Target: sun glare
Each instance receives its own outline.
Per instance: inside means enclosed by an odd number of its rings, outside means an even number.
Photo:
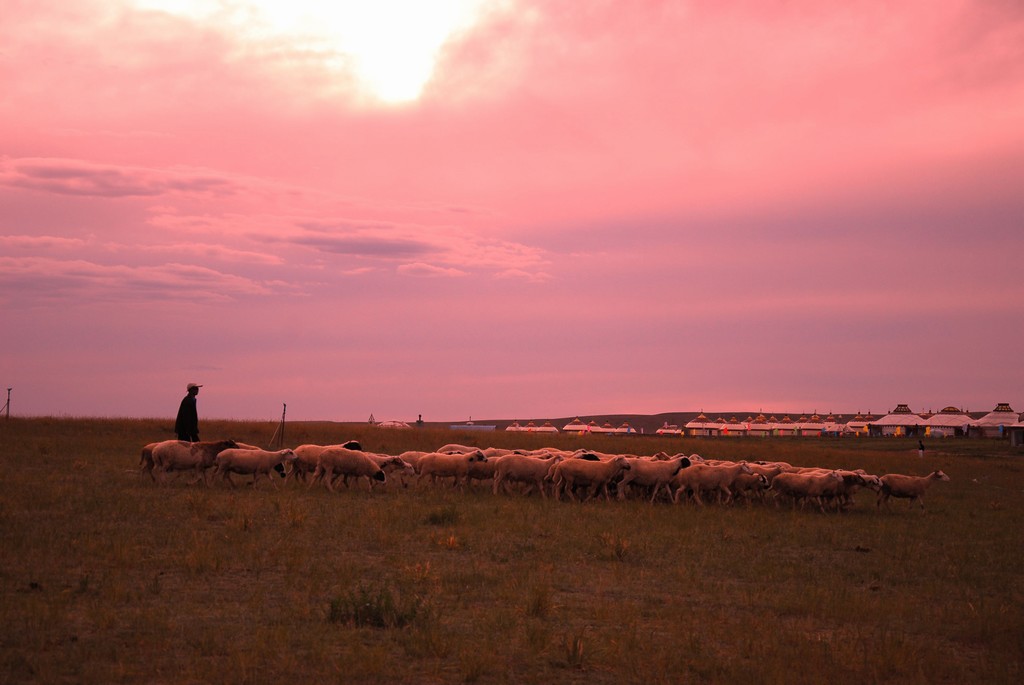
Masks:
[[[299,45],[320,49],[326,48],[338,57],[333,61],[339,69],[350,65],[362,85],[377,99],[386,103],[400,103],[417,99],[431,77],[440,48],[455,33],[470,26],[481,10],[485,0],[270,0],[225,0],[221,2],[206,0],[134,0],[137,6],[225,26],[247,38],[289,39]]]

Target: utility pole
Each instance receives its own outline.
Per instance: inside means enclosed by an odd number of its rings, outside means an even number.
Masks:
[[[280,428],[280,445],[283,449],[284,441],[285,417],[286,413],[286,403],[283,403],[283,407]]]
[[[281,421],[270,443],[270,448],[273,449],[275,441],[277,442],[279,448],[283,448],[284,442],[284,431],[285,425],[286,403],[283,403],[283,407]],[[287,475],[283,464],[279,463],[273,468],[283,478]]]
[[[7,387],[7,400],[4,408],[5,418],[8,419],[10,418],[10,397],[12,389],[11,387]]]
[[[271,449],[276,442],[281,447],[283,447],[284,441],[285,416],[286,414],[286,403],[283,403],[283,408],[281,420],[270,442]]]

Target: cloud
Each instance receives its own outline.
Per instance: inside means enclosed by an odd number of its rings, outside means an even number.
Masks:
[[[83,248],[88,243],[83,239],[45,235],[0,235],[0,246],[14,249],[33,250],[74,250]]]
[[[248,264],[279,265],[285,262],[280,256],[259,252],[232,248],[222,244],[210,243],[180,243],[178,244],[150,245],[117,245],[111,246],[115,251],[119,251],[158,254],[170,254],[177,255],[181,258],[192,257],[199,259],[211,259],[224,262],[235,262]]]
[[[434,249],[427,243],[413,239],[398,237],[359,235],[347,236],[304,235],[295,237],[290,241],[295,244],[313,248],[319,251],[334,254],[383,259],[405,259],[431,253]]]
[[[385,260],[416,260],[416,266],[410,270],[419,274],[426,258],[437,266],[424,270],[430,274],[434,268],[444,269],[446,273],[464,274],[470,271],[490,271],[498,275],[540,280],[551,277],[539,270],[549,262],[540,248],[505,240],[495,240],[458,226],[337,220],[333,221],[301,222],[302,233],[289,239],[289,242],[325,253],[368,259]]]
[[[532,272],[519,269],[507,269],[494,274],[497,279],[521,280],[534,283],[544,283],[550,281],[553,277],[549,274],[545,272]]]
[[[73,159],[51,158],[4,158],[0,163],[0,185],[58,194],[112,198],[155,196],[171,193],[182,193],[209,196],[222,196],[234,194],[239,190],[237,183],[226,177],[203,170],[191,169],[160,169],[123,165],[105,165]]]
[[[424,263],[411,263],[398,266],[396,270],[400,274],[417,277],[463,277],[469,275],[468,272],[453,268],[445,267],[441,267]]]
[[[40,257],[18,258],[0,257],[0,297],[10,303],[56,302],[63,301],[82,303],[93,302],[144,302],[173,300],[198,303],[228,302],[243,297],[268,294],[271,290],[264,283],[200,266],[174,263],[151,266],[108,265],[84,260],[62,260]]]

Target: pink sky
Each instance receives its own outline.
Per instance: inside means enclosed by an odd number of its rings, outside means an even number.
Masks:
[[[919,411],[954,405],[981,412],[1005,401],[1024,412],[1024,268],[1024,9],[1016,2],[926,0],[905,2],[483,2],[444,39],[422,92],[404,101],[379,101],[348,44],[290,26],[246,23],[271,14],[270,3],[221,2],[215,15],[175,11],[179,3],[120,0],[14,0],[0,16],[0,385],[11,386],[14,415],[172,416],[188,382],[201,382],[200,417],[274,419],[285,402],[294,420],[527,418],[698,410],[882,412],[902,401]],[[395,7],[389,24],[366,25],[402,67],[410,28],[427,24]]]

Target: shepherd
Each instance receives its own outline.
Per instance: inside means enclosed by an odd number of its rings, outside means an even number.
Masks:
[[[199,442],[198,427],[198,417],[196,401],[196,397],[201,386],[194,383],[187,383],[187,395],[181,400],[175,423],[175,430],[178,440],[193,442]]]

